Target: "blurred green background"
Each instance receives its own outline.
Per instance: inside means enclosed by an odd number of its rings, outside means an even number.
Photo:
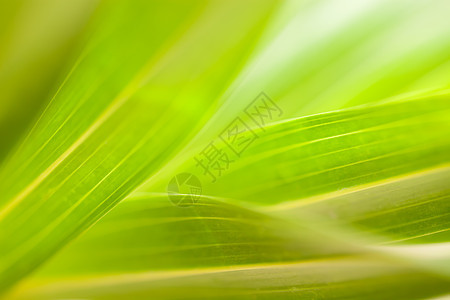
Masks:
[[[450,88],[450,2],[446,0],[309,0],[129,0],[90,1],[86,0],[0,0],[0,292],[11,291],[6,297],[34,299],[86,298],[161,299],[320,299],[324,298],[387,299],[409,299],[433,297],[449,293],[449,229]],[[211,143],[228,148],[221,136],[238,117],[258,138],[229,163],[214,181],[196,162]],[[167,197],[167,185],[175,175],[185,172],[197,176],[203,191],[192,207],[176,207]],[[260,127],[245,110],[264,92],[278,112]]]

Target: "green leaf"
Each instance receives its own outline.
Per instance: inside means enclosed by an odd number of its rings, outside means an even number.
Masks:
[[[279,220],[220,201],[204,198],[191,207],[175,207],[166,197],[143,196],[125,200],[83,236],[57,255],[38,273],[18,287],[12,295],[14,299],[90,298],[97,299],[122,299],[156,297],[160,299],[250,299],[293,298],[297,299],[326,298],[361,298],[378,299],[381,295],[388,298],[431,297],[448,291],[448,281],[407,265],[400,260],[385,255],[371,254],[359,247],[344,244],[302,226]]]
[[[0,100],[0,294],[25,278],[8,297],[41,299],[63,298],[260,299],[318,298],[395,299],[437,297],[449,293],[448,187],[450,150],[449,39],[448,1],[331,0],[325,1],[228,0],[224,1],[132,0],[48,2],[33,1],[3,2],[0,14]],[[178,201],[192,195],[171,195],[177,174],[188,172],[200,177],[203,197],[189,208]],[[197,160],[212,143],[233,157],[223,172],[216,173],[213,179]],[[224,141],[234,121],[243,122],[255,140],[243,151],[234,153]],[[258,123],[248,109],[261,94],[274,102],[276,115]],[[56,255],[47,265],[37,268]]]
[[[424,283],[420,292],[423,297],[447,293],[445,277],[450,275],[448,268],[438,265],[449,260],[445,254],[441,260],[430,260],[422,254],[424,249],[378,246],[380,242],[411,239],[417,235],[428,236],[448,230],[446,219],[431,224],[428,217],[448,211],[448,167],[440,167],[435,161],[444,162],[448,152],[432,157],[424,155],[422,144],[426,144],[426,151],[435,151],[442,145],[449,147],[443,128],[450,130],[448,114],[450,103],[445,94],[428,98],[380,104],[286,121],[267,127],[256,143],[241,157],[242,163],[236,162],[239,176],[260,187],[261,194],[247,197],[252,205],[239,200],[201,198],[190,206],[177,206],[166,196],[141,194],[125,200],[80,238],[55,257],[17,291],[29,289],[32,297],[95,297],[116,297],[123,289],[135,296],[156,295],[163,299],[177,299],[201,292],[208,298],[220,296],[245,300],[249,293],[261,294],[261,298],[274,294],[304,297],[357,297],[376,287],[389,298],[419,295],[418,290],[406,288],[415,281]],[[369,161],[372,156],[378,159],[377,165],[371,164],[352,171],[358,174],[375,174],[355,183],[351,188],[331,191],[327,188],[316,189],[316,196],[289,201],[285,195],[294,189],[271,184],[283,170],[302,172],[302,168],[290,168],[300,157],[315,153],[345,167]],[[394,159],[406,166],[390,170],[385,167],[392,161],[384,152],[406,148],[412,153]],[[326,159],[318,171],[315,186],[320,188],[319,182],[334,183],[328,173],[340,168],[329,169]],[[229,192],[246,191],[236,174],[218,178],[211,188],[221,185],[221,179],[230,180],[226,184],[237,189]],[[337,268],[353,269],[361,276],[355,283],[350,274],[321,276],[315,272],[333,274]],[[261,208],[253,205],[279,202],[283,197],[286,202]],[[258,166],[267,165],[269,159],[272,168],[261,169],[251,178]],[[239,279],[242,274],[252,273],[252,280]],[[282,177],[302,181],[303,176],[291,175]],[[438,236],[434,242],[448,242],[446,236]],[[431,98],[437,106],[431,108],[426,104]],[[281,284],[274,286],[270,285],[276,276]],[[361,147],[365,147],[365,151],[345,153]],[[392,142],[391,132],[396,132],[396,143]],[[303,277],[310,276],[319,280],[311,282]],[[366,275],[360,271],[368,268],[367,263],[371,269]],[[410,190],[420,182],[422,189]],[[217,276],[216,280],[206,281],[210,276]],[[388,229],[399,228],[394,235]],[[434,168],[430,171],[423,171],[424,167]],[[410,142],[411,133],[417,140]],[[371,221],[370,216],[381,216]],[[300,276],[304,268],[307,275]],[[382,224],[390,224],[385,230]],[[223,291],[223,285],[231,288]],[[348,160],[357,160],[352,165]],[[415,169],[417,174],[409,175]]]
[[[230,74],[236,72],[265,22],[273,3],[268,2],[254,10],[250,3],[244,6],[239,5],[243,10],[235,15],[235,22],[227,28],[220,26],[239,3],[214,4],[201,1],[180,5],[173,11],[173,3],[164,1],[131,3],[124,1],[102,2],[90,25],[82,53],[71,71],[22,145],[0,171],[0,188],[3,192],[0,202],[0,290],[6,288],[34,269],[69,240],[87,228],[141,183],[162,167],[189,138],[200,123],[201,118],[208,117],[217,97],[225,87]],[[205,49],[199,42],[205,39],[212,39],[219,32],[222,36],[220,40],[213,40],[212,47]],[[196,69],[187,82],[185,74],[194,64]],[[215,26],[217,31],[204,30]],[[195,63],[201,56],[202,64]],[[155,28],[160,28],[155,34],[151,34]],[[167,25],[160,29],[161,22]],[[185,27],[195,21],[192,27]],[[191,30],[185,35],[186,28]]]
[[[218,137],[212,141],[217,148],[224,151],[232,161],[223,171],[214,173],[216,180],[210,175],[210,171],[200,167],[195,159],[202,159],[200,147],[193,157],[186,158],[186,163],[167,174],[160,174],[158,179],[167,180],[158,185],[154,180],[139,191],[163,191],[169,178],[178,173],[187,172],[194,174],[202,181],[204,193],[208,195],[235,199],[260,204],[273,204],[288,201],[300,200],[304,198],[328,193],[438,166],[449,162],[450,140],[450,96],[445,93],[416,99],[396,101],[303,117],[280,122],[262,129],[255,127],[254,131],[258,136],[240,156],[234,154],[223,140]]]

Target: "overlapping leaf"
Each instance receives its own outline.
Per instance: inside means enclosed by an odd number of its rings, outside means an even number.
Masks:
[[[0,227],[0,287],[5,288],[33,269],[68,240],[94,222],[140,183],[161,167],[190,136],[193,129],[200,125],[199,120],[208,116],[217,96],[225,88],[229,75],[238,70],[273,5],[270,1],[261,6],[249,16],[252,3],[242,6],[236,2],[222,3],[205,3],[201,1],[178,6],[176,10],[172,10],[173,3],[140,1],[131,3],[123,1],[103,2],[92,21],[83,53],[22,146],[1,170]],[[237,6],[242,9],[231,26],[224,28],[220,25]],[[210,39],[210,46],[207,50],[198,43],[206,39]],[[217,26],[213,33],[206,29],[211,26]],[[161,21],[168,25],[160,29]],[[149,18],[149,12],[157,12]],[[215,38],[218,33],[222,35],[220,39]],[[195,64],[195,72],[190,71]],[[172,17],[168,21],[166,14]]]
[[[410,239],[418,235],[431,235],[448,230],[448,223],[438,218],[449,212],[445,199],[448,193],[448,169],[436,164],[435,157],[442,164],[448,156],[446,151],[437,151],[433,158],[423,154],[422,147],[412,147],[409,139],[396,139],[394,144],[389,133],[393,128],[398,132],[404,131],[416,137],[418,145],[424,143],[432,149],[449,146],[446,134],[433,136],[425,132],[450,130],[448,115],[449,103],[447,94],[429,98],[396,102],[318,115],[282,123],[268,127],[264,134],[242,159],[242,164],[237,163],[242,175],[272,157],[272,169],[258,171],[253,184],[260,180],[267,189],[264,197],[248,197],[248,201],[263,204],[270,199],[270,193],[280,195],[272,199],[277,201],[293,189],[269,185],[279,177],[271,172],[309,152],[304,149],[319,140],[323,143],[312,151],[335,155],[332,161],[338,161],[334,137],[345,137],[346,147],[342,140],[337,144],[343,148],[343,159],[358,159],[356,163],[369,161],[380,144],[383,151],[392,150],[388,145],[401,149],[410,147],[414,161],[405,156],[405,168],[394,169],[395,173],[382,173],[383,182],[376,175],[357,182],[350,189],[331,192],[327,188],[316,191],[322,195],[265,207],[263,212],[251,212],[259,209],[225,199],[220,201],[202,198],[191,207],[177,207],[164,196],[143,196],[127,199],[82,237],[58,255],[24,286],[31,290],[28,296],[112,297],[126,290],[136,296],[157,295],[162,298],[177,299],[202,291],[204,297],[247,299],[250,293],[256,293],[263,299],[279,295],[286,297],[354,297],[373,292],[374,287],[389,297],[432,296],[447,292],[445,279],[439,277],[449,275],[448,269],[439,267],[438,263],[448,262],[448,255],[439,261],[427,261],[423,255],[399,256],[398,248],[374,246],[378,242]],[[354,283],[352,272],[341,276],[331,275],[336,268],[353,269],[362,276]],[[318,171],[317,181],[330,182],[325,163]],[[366,146],[365,157],[344,153],[348,149],[356,149]],[[376,167],[369,165],[371,171],[385,171],[384,155]],[[229,184],[233,192],[244,189],[238,179]],[[423,283],[420,291],[405,288],[415,281]],[[436,109],[425,110],[430,99],[435,101]],[[411,193],[411,186],[420,183],[423,189]],[[277,149],[291,149],[296,151],[269,151],[272,145],[277,145]],[[210,191],[219,193],[220,189],[213,190],[214,185],[220,185],[221,178],[210,186]],[[436,241],[447,242],[446,236],[436,235]],[[291,172],[303,172],[302,168],[286,168]],[[378,143],[372,145],[365,139],[365,135]],[[234,279],[239,278],[250,274],[253,280]],[[429,222],[429,216],[437,216],[437,222]],[[323,269],[330,277],[317,275]],[[274,286],[268,283],[278,278],[279,283]],[[332,139],[320,135],[332,132]],[[385,229],[376,220],[390,225]],[[223,180],[233,180],[233,176],[224,176]],[[221,289],[224,285],[233,287],[226,291]],[[297,142],[305,136],[311,140]],[[117,289],[103,288],[114,284]],[[369,264],[372,269],[363,275]],[[358,123],[348,121],[358,117]],[[304,275],[318,280],[307,280]],[[414,169],[416,175],[408,175]],[[283,178],[298,178],[291,175]],[[423,171],[425,167],[435,169]]]
[[[136,193],[164,192],[168,181],[178,172],[192,172],[202,179],[203,194],[235,199],[222,201],[206,200],[190,208],[175,207],[165,198],[130,198],[66,249],[38,275],[18,289],[17,297],[45,298],[72,297],[107,298],[154,297],[175,299],[182,298],[333,298],[372,297],[393,298],[432,297],[448,292],[448,268],[440,269],[439,263],[448,263],[448,256],[430,261],[422,253],[429,250],[444,252],[448,241],[448,164],[450,149],[449,95],[427,91],[448,88],[449,35],[448,1],[360,1],[287,1],[281,4],[276,1],[113,1],[101,1],[78,45],[80,55],[69,59],[75,62],[33,128],[0,171],[0,290],[9,288],[96,221],[145,181]],[[379,100],[409,91],[427,96],[406,101],[402,100],[288,120],[262,128],[253,128],[259,137],[212,185],[203,170],[196,167],[193,158],[222,132],[262,90],[267,92],[283,110],[285,119]],[[420,243],[433,242],[437,245],[404,246],[374,246],[378,243],[405,241]],[[13,141],[5,143],[4,153],[12,148]],[[276,205],[259,211],[256,205]],[[17,93],[17,81],[11,87],[12,94]],[[401,251],[412,254],[400,260]]]

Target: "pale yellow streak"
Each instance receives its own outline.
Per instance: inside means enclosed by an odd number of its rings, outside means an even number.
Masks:
[[[292,201],[271,206],[264,210],[271,211],[283,211],[297,208],[315,203],[324,201],[343,196],[348,195],[359,192],[364,190],[368,190],[376,187],[381,186],[392,184],[397,182],[404,181],[415,178],[435,173],[444,172],[450,168],[450,163],[446,163],[438,166],[422,170],[418,172],[414,172],[408,173],[382,180],[373,182],[366,184],[361,185],[351,188],[330,193]]]
[[[381,245],[386,245],[400,242],[414,239],[422,237],[428,236],[439,233],[449,231],[450,229],[450,228],[445,228],[447,229],[443,229],[432,232],[430,232],[423,234],[406,238],[390,241],[382,243],[379,244]],[[439,217],[441,217],[440,215]],[[421,219],[420,221],[422,221]]]
[[[341,257],[329,257],[317,259],[296,261],[277,263],[263,263],[249,264],[204,268],[182,270],[166,271],[159,271],[136,273],[131,273],[116,275],[108,275],[100,278],[96,277],[76,277],[68,278],[53,285],[42,288],[41,290],[53,291],[64,290],[71,287],[90,287],[109,286],[118,284],[122,284],[179,278],[184,277],[241,271],[262,270],[274,270],[282,268],[296,268],[300,267],[305,268],[315,267],[318,268],[333,265],[344,267],[345,266],[356,266],[360,264],[363,266],[371,262],[362,260],[357,258],[350,258],[345,256]],[[34,282],[39,284],[39,281]],[[81,282],[75,282],[79,280]]]

